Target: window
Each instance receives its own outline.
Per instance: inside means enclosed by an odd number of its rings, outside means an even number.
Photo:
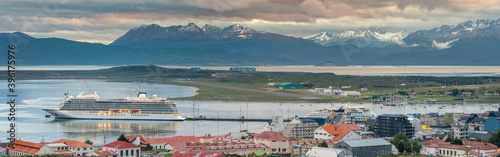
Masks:
[[[123,156],[123,150],[120,150],[120,156]]]
[[[84,149],[83,147],[83,150],[87,150],[86,146]]]
[[[134,155],[134,151],[132,149],[131,151],[131,155],[133,156]]]
[[[128,156],[129,152],[128,154],[128,150],[124,151],[126,152],[126,156]]]
[[[78,148],[77,151],[80,151],[80,148]]]

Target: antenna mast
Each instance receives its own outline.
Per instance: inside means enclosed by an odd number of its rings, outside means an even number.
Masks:
[[[141,86],[139,84],[139,86],[135,92],[133,96],[133,97],[136,96]]]
[[[89,93],[90,94],[92,94],[89,89],[87,85],[83,79],[82,80],[85,86]]]

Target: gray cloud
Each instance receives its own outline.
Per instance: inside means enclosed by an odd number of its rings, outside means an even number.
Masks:
[[[370,29],[375,28],[392,31],[426,29],[446,24],[456,24],[463,21],[485,18],[497,18],[500,14],[500,3],[478,2],[471,0],[191,0],[181,1],[173,0],[169,1],[157,0],[124,0],[118,1],[104,0],[17,0],[2,2],[4,6],[0,12],[0,20],[4,22],[0,27],[0,31],[4,32],[21,31],[45,37],[52,35],[73,39],[89,38],[94,34],[102,39],[90,39],[94,41],[109,40],[120,36],[131,28],[144,24],[156,23],[163,26],[178,25],[184,25],[190,22],[194,22],[200,25],[209,24],[223,27],[231,24],[238,23],[259,30],[298,36],[325,31],[342,31],[348,29]],[[106,36],[96,35],[103,32]]]

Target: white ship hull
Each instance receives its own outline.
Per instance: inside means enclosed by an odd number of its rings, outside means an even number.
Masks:
[[[77,119],[100,120],[146,120],[169,121],[182,121],[186,119],[179,115],[169,114],[148,114],[144,113],[136,114],[121,113],[113,114],[95,113],[91,113],[86,111],[66,111],[64,110],[62,111],[58,109],[42,109],[45,111],[49,113],[56,118],[63,119]]]

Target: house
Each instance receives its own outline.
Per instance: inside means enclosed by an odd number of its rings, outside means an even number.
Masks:
[[[294,140],[290,140],[290,146],[295,145],[299,145],[303,148],[302,149],[298,149],[298,148],[293,149],[293,154],[298,154],[303,153],[301,154],[306,154],[308,150],[314,147],[319,147],[317,146],[323,142],[325,142],[328,146],[328,148],[333,148],[333,145],[337,143],[339,143],[332,140],[316,140],[306,139],[302,139],[300,140],[296,139]],[[290,150],[292,150],[291,147]],[[302,150],[302,152],[299,151]]]
[[[452,92],[444,92],[444,95],[452,95],[454,93]]]
[[[359,89],[362,91],[368,91],[368,88],[363,88]]]
[[[430,92],[426,92],[425,95],[433,95],[433,93],[429,91]]]
[[[16,140],[13,145],[9,145],[4,149],[7,149],[7,154],[14,156],[21,156],[44,155],[66,155],[83,156],[87,156],[93,152],[94,152],[94,146],[83,142],[65,139],[46,143],[34,143],[20,140]]]
[[[314,120],[310,119],[301,119],[297,117],[297,118],[292,119],[292,121],[288,123],[283,131],[283,135],[287,137],[301,138],[308,139],[313,139],[314,137],[314,130],[318,127],[319,127],[318,123]]]
[[[279,89],[303,89],[303,85],[298,84],[290,82],[286,82],[284,83],[283,83],[276,85],[276,88]]]
[[[140,156],[140,147],[130,143],[122,141],[116,141],[102,146],[102,150],[112,152],[117,154],[117,157],[131,157]]]
[[[125,138],[127,138],[129,142],[137,146],[140,146],[141,147],[141,151],[153,150],[152,149],[152,147],[146,140],[142,135],[132,135],[128,136],[125,136]]]
[[[273,154],[275,154],[285,152],[289,152],[288,147],[289,149],[289,139],[280,133],[276,132],[270,132],[266,131],[259,134],[255,134],[253,135],[254,139],[254,142],[258,144],[262,144],[270,148],[271,149],[270,153]]]
[[[46,144],[42,143],[34,143],[26,141],[19,140],[15,140],[12,145],[9,145],[5,147],[6,151],[5,154],[11,156],[21,156],[48,155],[56,155],[57,153]],[[68,149],[64,149],[64,151],[66,150]]]
[[[479,156],[477,157],[487,156],[486,153],[496,153],[498,147],[490,143],[486,143],[470,141],[463,141],[463,145],[457,145],[448,143],[450,142],[445,142],[441,140],[435,139],[431,139],[421,143],[422,149],[421,147],[420,153],[421,155],[438,156]],[[466,155],[466,151],[468,152]]]
[[[492,133],[491,132],[483,131],[475,131],[471,133],[470,133],[468,138],[470,142],[471,141],[482,142],[486,142],[492,135]]]
[[[340,149],[344,149],[348,152],[352,152],[352,156],[361,157],[382,156],[388,155],[388,154],[392,153],[392,144],[386,141],[385,139],[381,138],[376,138],[374,139],[368,139],[352,140],[348,140],[340,142],[334,145],[334,148]]]
[[[472,94],[472,92],[462,92],[462,96],[471,96]]]
[[[408,95],[413,96],[417,96],[417,93],[416,92],[412,92]]]
[[[254,151],[250,153],[249,152],[248,157],[268,157],[270,155],[269,152],[265,152],[259,151],[261,152],[257,151]]]
[[[399,115],[387,114],[381,114],[383,115],[379,115],[376,119],[376,124],[374,128],[374,132],[380,137],[392,137],[398,133],[401,133],[405,134],[408,138],[412,138],[414,134],[414,128],[408,119],[407,115],[403,115],[397,114]]]
[[[65,150],[70,151],[68,152],[64,152],[66,154],[72,154],[76,156],[86,156],[91,153],[95,151],[95,150],[94,146],[83,142],[73,140],[65,139],[61,139],[61,140],[50,142],[49,145],[51,144],[58,145],[63,145],[61,144],[67,145],[67,149]],[[64,149],[60,148],[58,148],[57,151],[62,150]],[[63,152],[58,153],[61,154],[63,153]]]
[[[348,153],[342,149],[332,148],[314,147],[307,151],[306,156],[311,157],[329,157],[346,156],[352,156],[352,152],[348,152]]]
[[[361,139],[361,135],[362,129],[358,126],[355,124],[343,124],[341,125],[324,125],[314,130],[314,139],[317,140],[329,140],[331,139],[335,141],[352,140],[357,139]]]
[[[190,151],[199,152],[197,151],[203,152],[207,151],[212,152],[222,152],[225,154],[233,154],[243,156],[245,156],[252,152],[257,151],[261,152],[269,150],[268,149],[266,145],[254,143],[253,141],[242,140],[241,142],[217,140],[212,140],[214,141],[206,142],[186,142],[183,148],[178,148],[181,149],[187,152],[192,152]]]

